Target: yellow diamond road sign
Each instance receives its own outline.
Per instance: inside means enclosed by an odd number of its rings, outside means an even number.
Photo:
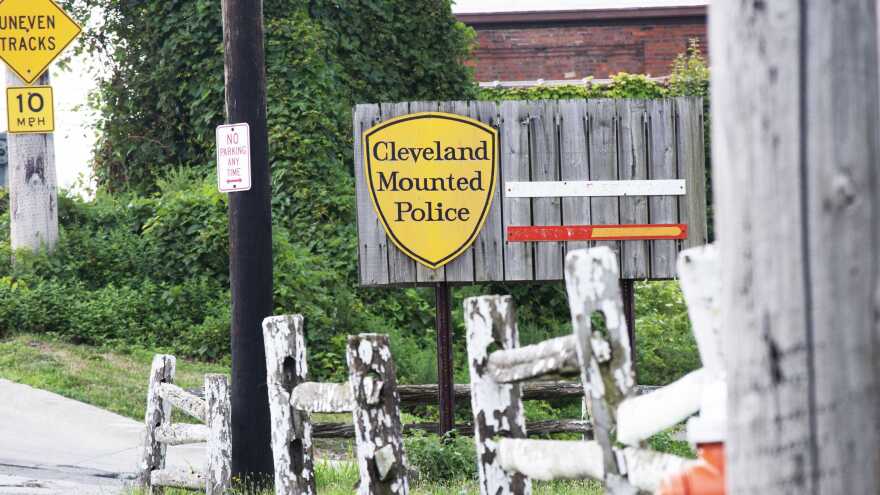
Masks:
[[[81,28],[52,0],[1,0],[0,5],[0,57],[21,79],[30,84],[34,81],[47,69],[50,64],[81,32]]]

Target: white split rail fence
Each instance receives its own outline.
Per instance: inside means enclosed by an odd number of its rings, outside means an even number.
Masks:
[[[139,467],[138,484],[150,494],[163,494],[165,486],[205,490],[208,495],[221,495],[227,492],[231,486],[231,413],[228,381],[226,375],[212,374],[205,375],[203,400],[173,384],[176,365],[176,357],[169,355],[155,355],[152,363],[145,417],[145,429],[144,450]],[[190,469],[165,469],[166,447],[170,445],[178,445],[207,442],[207,470],[203,472]],[[187,414],[199,420],[202,424],[172,424],[172,407],[177,407]]]
[[[717,412],[718,387],[724,382],[717,337],[718,262],[716,252],[712,246],[687,250],[681,254],[679,265],[682,283],[705,367],[671,385],[638,397],[632,370],[630,347],[620,294],[618,264],[612,251],[606,247],[570,251],[566,261],[566,282],[574,334],[519,348],[514,308],[510,296],[485,296],[466,299],[464,304],[467,333],[468,360],[472,383],[472,402],[481,493],[485,495],[525,495],[531,493],[530,479],[595,479],[603,481],[610,494],[627,494],[656,490],[665,477],[686,468],[695,461],[646,449],[643,440],[703,409],[703,417],[691,419],[689,430],[716,432],[725,419],[705,412],[710,408]],[[527,440],[520,389],[524,381],[574,368],[580,369],[584,393],[593,423],[594,441]],[[593,328],[592,320],[597,313],[604,319],[604,328]],[[694,439],[705,440],[706,435],[695,434]],[[621,447],[614,442],[615,437],[627,446]]]
[[[323,383],[307,382],[307,360],[302,315],[266,317],[263,324],[268,374],[267,379],[272,425],[272,445],[275,465],[276,495],[314,494],[316,490],[313,463],[311,413],[352,413],[360,478],[358,495],[381,494],[405,495],[409,490],[400,416],[400,398],[397,391],[396,375],[387,335],[365,334],[349,337],[347,348],[349,383]]]

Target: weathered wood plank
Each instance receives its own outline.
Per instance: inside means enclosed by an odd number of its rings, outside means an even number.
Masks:
[[[678,199],[680,223],[688,223],[689,237],[680,243],[683,248],[701,246],[708,242],[707,212],[706,201],[705,164],[703,108],[703,99],[698,97],[681,97],[674,100],[676,120],[676,146],[678,158],[678,177],[685,180],[687,185],[687,195]]]
[[[162,495],[163,491],[160,487],[153,486],[151,473],[164,468],[166,448],[157,437],[157,429],[166,428],[170,425],[171,417],[171,404],[162,398],[159,392],[162,383],[172,383],[175,373],[176,361],[175,357],[170,355],[155,355],[152,362],[147,395],[147,405],[145,413],[145,434],[143,446],[144,451],[139,465],[138,484],[150,493]]]
[[[346,383],[330,383],[304,382],[295,387],[291,394],[290,405],[295,409],[312,413],[337,413],[352,412],[355,404],[350,385]]]
[[[712,115],[713,175],[716,228],[722,262],[722,329],[728,374],[728,437],[725,442],[728,488],[730,495],[771,492],[787,495],[819,493],[814,474],[819,468],[812,446],[810,398],[811,351],[807,345],[808,314],[812,311],[806,304],[805,246],[802,231],[806,214],[799,208],[806,200],[801,175],[801,122],[809,116],[800,114],[800,2],[794,0],[780,0],[760,5],[719,2],[712,4],[710,48],[713,60]],[[741,77],[746,68],[752,76]],[[835,324],[835,332],[845,331]],[[830,436],[822,444],[834,442]],[[837,493],[857,493],[846,489]]]
[[[396,387],[396,374],[387,335],[362,334],[357,336],[348,336],[347,359],[349,370],[349,380],[355,400],[355,408],[353,413],[360,480],[357,493],[361,495],[397,494],[404,495],[410,492],[402,436],[402,428],[399,406],[400,402]]]
[[[206,495],[224,495],[231,488],[232,470],[231,410],[228,378],[223,374],[206,374],[204,381],[205,385],[208,439],[207,469],[205,479]]]
[[[267,378],[267,387],[272,428],[271,439],[275,471],[275,490],[277,495],[304,494],[316,494],[316,483],[314,473],[314,456],[311,433],[312,427],[308,413],[291,407],[291,396],[294,390],[308,379],[308,365],[302,315],[284,315],[269,317],[263,320],[263,333],[266,352]]]
[[[588,441],[530,440],[503,438],[499,440],[498,455],[499,463],[506,471],[520,473],[532,479],[549,481],[567,479],[571,480],[584,479],[604,480],[603,448],[596,441]]]
[[[589,153],[587,147],[588,138],[586,100],[581,100],[559,101],[560,133],[560,159],[561,171],[560,178],[564,181],[584,181],[589,179]],[[562,202],[562,225],[587,225],[591,224],[590,202],[589,198],[581,197],[563,197]],[[573,249],[588,247],[590,242],[566,242],[565,247],[566,253]]]
[[[685,196],[686,185],[684,180],[626,180],[622,179],[610,181],[571,180],[551,181],[505,182],[505,194],[509,197],[529,197],[533,198],[544,197],[579,198],[598,197],[620,197],[622,201],[624,197],[641,196]],[[565,225],[578,225],[589,224],[588,220],[582,222],[565,220]]]
[[[538,436],[556,433],[572,433],[590,436],[592,431],[591,425],[588,421],[572,419],[565,419],[561,420],[554,420],[534,421],[526,423],[527,432],[529,436]],[[350,423],[314,423],[313,428],[313,438],[354,438],[354,426]],[[418,431],[439,434],[439,423],[415,423],[403,425],[404,434]],[[469,424],[456,424],[455,429],[458,434],[465,436],[473,436],[474,432],[473,425]]]
[[[508,226],[687,223],[693,228],[688,241],[599,241],[619,253],[624,278],[674,278],[674,260],[680,246],[694,246],[706,239],[706,223],[700,214],[691,219],[690,211],[706,210],[701,100],[695,97],[666,100],[606,100],[542,102],[517,101],[491,102],[417,102],[357,106],[355,117],[361,131],[373,123],[411,112],[440,110],[475,118],[498,127],[500,136],[500,163],[496,194],[486,222],[473,247],[440,270],[429,270],[388,244],[384,229],[377,220],[363,176],[363,156],[359,146],[356,152],[359,214],[358,223],[362,285],[429,285],[442,280],[453,282],[494,281],[562,280],[562,272],[551,259],[569,250],[590,245],[590,241],[534,243],[507,243],[506,232]],[[650,197],[638,195],[580,197],[580,193],[569,191],[573,181],[629,181],[649,179],[685,182],[687,195],[675,197],[663,195],[653,188],[647,191]],[[554,181],[569,181],[549,198],[544,192],[504,191],[504,183],[527,184],[528,190],[551,187]],[[384,280],[379,253],[383,250],[388,279]],[[362,123],[364,115],[373,118],[367,123]],[[371,275],[374,266],[382,275]],[[675,187],[683,182],[667,182]]]
[[[877,22],[876,1],[812,2],[782,0],[759,3],[712,2],[711,22],[713,73],[712,89],[714,190],[722,266],[722,330],[729,383],[727,459],[728,493],[880,493],[880,333],[878,329],[878,275],[880,268],[880,203],[878,89]],[[741,77],[747,67],[751,77]]]
[[[502,189],[502,163],[498,162],[497,167],[496,186],[491,206],[483,228],[477,238],[474,245],[475,281],[499,281],[504,280],[504,237],[502,211],[503,194]],[[469,116],[496,128],[500,128],[500,118],[498,106],[493,102],[477,101],[469,103]]]
[[[584,250],[577,250],[569,253],[566,260],[566,286],[579,359],[582,364],[582,381],[584,385],[594,426],[594,436],[601,446],[604,453],[606,483],[612,487],[624,483],[619,476],[627,471],[618,464],[614,451],[613,432],[616,426],[616,412],[621,402],[633,394],[634,382],[630,344],[620,291],[618,261],[609,247],[603,246]],[[603,318],[604,329],[593,330],[591,320],[596,313]]]
[[[555,101],[538,101],[529,105],[530,125],[530,159],[531,181],[552,181],[560,179],[558,122],[557,105]],[[559,280],[562,276],[564,243],[560,242],[543,242],[534,245],[535,280]],[[562,200],[558,197],[550,198],[532,198],[532,223],[536,225],[562,225]]]
[[[648,171],[650,179],[678,179],[676,148],[674,109],[672,100],[647,100],[648,120],[648,146],[649,154]],[[650,241],[651,263],[650,277],[658,279],[671,278],[675,277],[675,263],[679,241],[667,240]],[[676,197],[652,197],[648,199],[650,223],[678,223],[678,202]]]
[[[171,446],[207,442],[208,438],[208,430],[207,426],[199,424],[167,424],[156,429],[155,436],[156,441]]]
[[[433,270],[417,262],[415,262],[415,280],[420,283],[429,284],[445,281],[448,265]],[[409,103],[409,113],[428,112],[433,112],[442,111],[439,107],[440,103],[435,101],[415,101]]]
[[[537,344],[518,348],[512,348],[496,351],[489,355],[486,372],[498,383],[514,383],[550,374],[566,373],[579,370],[579,366],[575,336],[570,335],[547,340]]]
[[[501,384],[496,382],[488,372],[491,347],[496,346],[508,350],[518,347],[518,335],[513,304],[510,296],[482,296],[464,300],[464,313],[467,336],[468,363],[471,381],[472,407],[480,489],[481,495],[526,495],[531,493],[531,482],[521,474],[504,471],[497,459],[498,449],[497,437],[526,438],[526,433],[519,384]]]
[[[520,384],[522,400],[550,400],[571,397],[583,396],[583,389],[581,384],[577,382],[555,381],[535,381]],[[437,384],[425,384],[423,385],[398,385],[402,405],[436,404],[438,399],[437,394]],[[455,403],[469,403],[471,399],[471,384],[456,384],[454,388]]]
[[[590,166],[590,180],[615,180],[619,178],[617,160],[617,118],[614,101],[608,100],[590,100],[587,102]],[[619,224],[619,198],[591,198],[591,223],[596,225]],[[615,255],[619,255],[621,244],[617,241],[594,242],[594,246],[606,246],[613,250]]]
[[[206,488],[206,482],[205,473],[188,468],[178,467],[173,468],[152,471],[151,476],[151,484],[153,487],[170,487],[183,488],[195,490],[202,490]],[[154,488],[152,493],[156,493],[156,489]]]
[[[619,119],[618,138],[619,176],[621,180],[648,180],[646,117],[646,106],[644,100],[616,100],[616,111]],[[649,241],[629,241],[621,243],[620,258],[622,279],[643,279],[649,277],[650,261]],[[643,196],[620,197],[620,223],[625,224],[649,224],[648,199]],[[700,146],[703,142],[702,135],[700,135]]]
[[[205,423],[206,413],[206,406],[205,401],[177,386],[167,382],[163,382],[158,387],[158,392],[160,397],[190,416]]]
[[[366,180],[362,137],[364,132],[378,122],[380,113],[378,105],[356,105],[353,112],[354,146],[354,166],[356,186],[359,266],[361,285],[383,285],[389,283],[388,266],[388,242],[384,229],[375,213]]]
[[[388,251],[389,281],[391,284],[415,283],[417,279],[417,265],[423,269],[426,269],[400,250],[391,242],[388,243]],[[380,104],[380,110],[381,112],[380,121],[386,121],[398,116],[404,115],[410,112],[409,107],[409,103],[404,102],[398,103],[384,103]],[[370,210],[375,211],[372,206]]]
[[[294,408],[312,413],[330,413],[351,412],[355,403],[348,384],[306,382],[297,386],[291,396],[291,404]],[[578,383],[554,381],[556,382],[531,382],[521,384],[523,400],[549,400],[570,397],[578,397],[583,395],[582,385]],[[398,390],[402,406],[436,404],[438,400],[438,384],[424,384],[422,385],[399,385]],[[454,388],[455,403],[469,403],[471,399],[471,386],[467,384],[456,384]],[[564,372],[577,372],[576,351],[572,340],[570,350],[565,352],[567,361]],[[505,371],[494,371],[503,375]]]
[[[500,104],[501,124],[501,158],[503,170],[502,175],[503,180],[520,181],[531,180],[529,166],[529,137],[530,117],[528,108],[520,102],[505,101]],[[533,245],[526,243],[511,243],[504,240],[504,272],[506,281],[525,281],[534,279]],[[509,225],[530,225],[532,221],[532,213],[531,200],[526,198],[505,198],[503,202],[503,229],[505,233]]]
[[[679,254],[677,265],[677,271],[683,296],[685,301],[703,367],[713,374],[722,375],[726,372],[724,364],[723,339],[721,333],[721,312],[720,299],[722,290],[721,283],[722,270],[719,251],[714,244],[686,249]]]
[[[474,282],[474,249],[472,245],[470,248],[445,266],[446,274],[446,281],[451,282]],[[467,101],[445,101],[439,103],[439,107],[440,111],[468,117],[474,117],[473,113]]]

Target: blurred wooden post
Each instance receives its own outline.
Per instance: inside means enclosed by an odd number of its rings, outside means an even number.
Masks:
[[[12,250],[23,249],[35,252],[44,248],[51,251],[56,245],[58,237],[57,180],[55,160],[54,138],[52,133],[28,134],[19,134],[9,133],[7,137],[8,147],[8,170],[10,201],[10,240]],[[10,69],[6,68],[6,87],[27,85]],[[35,81],[35,85],[46,86],[50,84],[48,71]]]
[[[880,493],[880,344],[878,276],[880,272],[880,136],[876,1],[854,0],[835,2],[777,0],[740,2],[711,2],[712,117],[715,207],[722,268],[722,327],[729,382],[728,407],[727,476],[729,493]]]

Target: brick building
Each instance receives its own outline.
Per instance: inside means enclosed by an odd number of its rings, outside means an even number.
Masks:
[[[707,54],[707,7],[703,5],[642,7],[520,12],[459,13],[456,17],[476,30],[478,44],[471,64],[475,67],[476,79],[481,82],[580,79],[589,76],[602,80],[618,72],[641,73],[662,77],[669,74],[671,64],[677,55],[685,51],[690,39],[697,38]]]

